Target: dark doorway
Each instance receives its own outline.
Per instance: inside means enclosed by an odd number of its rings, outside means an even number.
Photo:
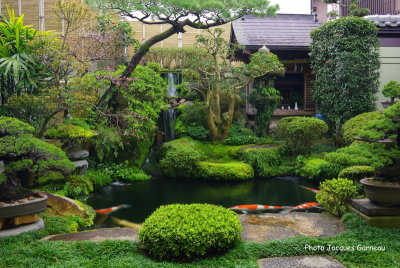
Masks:
[[[282,96],[282,100],[279,106],[280,109],[283,106],[285,110],[288,109],[293,110],[297,101],[298,109],[303,109],[304,97],[304,73],[286,73],[285,76],[276,79],[274,85],[277,90],[279,90]]]

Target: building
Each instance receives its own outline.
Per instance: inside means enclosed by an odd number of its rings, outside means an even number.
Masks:
[[[285,75],[277,78],[274,83],[275,88],[280,91],[283,98],[278,110],[275,111],[274,116],[278,119],[283,116],[298,115],[310,116],[315,115],[315,106],[312,97],[312,82],[314,78],[311,72],[309,55],[309,46],[311,41],[310,32],[321,25],[314,15],[284,14],[279,14],[273,17],[268,17],[262,18],[249,15],[233,22],[232,25],[231,42],[243,46],[242,50],[236,54],[235,59],[248,63],[251,54],[256,53],[264,44],[272,53],[276,54],[284,65],[286,70]],[[250,127],[254,122],[255,111],[247,101],[246,108],[247,121]],[[246,88],[246,93],[250,94],[253,87],[263,86],[268,78],[255,79],[254,83]]]

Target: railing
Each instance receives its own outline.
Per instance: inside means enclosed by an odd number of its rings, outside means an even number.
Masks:
[[[385,15],[389,14],[393,15],[395,14],[399,14],[399,10],[396,10],[396,0],[360,0],[359,8],[367,8],[371,10],[371,15],[375,15],[376,14],[381,15]],[[343,16],[348,16],[348,6],[350,2],[350,0],[342,0],[343,5],[340,9],[340,14]]]

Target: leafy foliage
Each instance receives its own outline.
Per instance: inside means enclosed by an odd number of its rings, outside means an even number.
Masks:
[[[272,87],[266,87],[264,88],[258,88],[260,89],[255,88],[249,98],[250,103],[257,109],[257,113],[255,118],[256,120],[256,132],[259,137],[262,137],[269,133],[269,126],[274,112],[281,99],[280,92]]]
[[[311,50],[312,69],[316,76],[314,95],[315,100],[318,108],[327,120],[327,122],[335,136],[339,136],[341,131],[341,127],[344,122],[358,114],[375,110],[375,99],[374,94],[377,92],[379,84],[379,47],[377,35],[377,27],[370,21],[364,18],[346,17],[337,20],[328,22],[318,28],[311,33],[312,37]]]
[[[342,143],[347,146],[354,142],[354,138],[358,136],[368,123],[380,117],[380,113],[375,111],[376,112],[369,112],[360,114],[350,119],[344,123],[342,130]]]
[[[245,163],[241,162],[235,162],[219,163],[211,162],[201,161],[198,163],[199,173],[199,177],[201,178],[213,180],[246,180],[254,178],[254,173],[253,168],[249,165]]]
[[[90,180],[93,184],[93,186],[95,189],[102,188],[112,183],[113,180],[109,174],[104,172],[101,170],[89,170],[85,175],[86,177],[90,179]]]
[[[336,216],[342,216],[347,210],[347,203],[353,198],[357,195],[357,186],[351,180],[339,178],[338,179],[328,180],[324,182],[320,185],[320,190],[316,196],[317,202],[321,204],[323,208],[324,208],[331,213]]]
[[[344,167],[341,165],[329,162],[323,159],[319,158],[312,157],[308,158],[300,155],[296,159],[296,173],[302,177],[312,179],[328,180],[329,179],[337,178],[339,173]]]
[[[190,125],[186,127],[187,133],[187,135],[197,140],[204,141],[208,139],[209,137],[209,133],[208,129],[207,129],[202,126],[190,126]]]
[[[84,195],[88,195],[90,193],[94,190],[93,184],[89,177],[83,176],[70,176],[67,181],[67,182],[64,187],[65,192],[68,197],[73,197],[73,198]]]
[[[286,117],[281,119],[278,123],[278,127],[277,132],[278,136],[284,141],[284,146],[291,154],[296,155],[304,154],[305,155],[309,154],[316,143],[322,136],[324,134],[328,131],[328,127],[325,122],[316,118],[304,117]]]
[[[400,98],[400,83],[396,81],[392,80],[385,84],[382,91],[382,92],[385,97],[391,98],[391,99],[393,102],[395,98]]]
[[[229,131],[229,135],[227,139],[224,140],[224,143],[230,145],[241,145],[252,144],[256,143],[259,139],[257,137],[254,133],[254,132],[249,129],[241,127],[237,125],[232,125],[232,126]]]
[[[346,178],[351,180],[354,181],[358,181],[364,178],[372,177],[374,174],[375,169],[373,167],[369,166],[352,166],[344,169],[339,173],[338,177],[342,178]]]
[[[103,163],[105,164],[101,164],[97,165],[97,172],[100,172],[112,178],[112,180],[117,181],[123,181],[127,182],[139,180],[146,180],[152,178],[139,169],[130,167],[125,163],[116,164],[112,163]]]
[[[163,174],[168,177],[177,178],[189,178],[198,176],[197,162],[204,159],[204,155],[200,152],[195,149],[195,144],[191,139],[182,138],[177,140],[164,144],[160,149],[158,158],[160,159],[159,163],[159,167]]]
[[[45,132],[45,136],[51,138],[72,139],[88,139],[94,136],[95,132],[89,129],[79,126],[71,124],[61,124],[63,125],[59,125],[56,129],[50,129]]]
[[[17,119],[9,117],[5,117],[1,116],[0,119],[0,137],[6,136],[10,136],[24,134],[31,134],[34,132],[34,128],[28,124],[21,121]]]
[[[196,258],[203,257],[209,254],[223,253],[236,246],[240,239],[240,233],[242,228],[239,220],[235,213],[225,208],[218,206],[206,204],[192,204],[188,205],[174,204],[173,205],[163,206],[156,210],[144,223],[142,228],[139,233],[139,238],[146,251],[153,257],[160,260],[192,260]]]
[[[254,170],[256,177],[270,177],[283,176],[290,175],[294,173],[294,169],[292,161],[290,159],[283,156],[281,149],[277,148],[261,148],[259,149],[247,149],[239,151],[239,159],[252,166]]]

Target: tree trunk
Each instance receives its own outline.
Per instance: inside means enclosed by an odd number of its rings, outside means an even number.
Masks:
[[[222,134],[222,138],[224,139],[228,138],[229,134],[229,131],[233,121],[235,104],[236,102],[236,98],[235,96],[231,96],[230,99],[228,112],[226,113],[223,119],[224,119],[223,129]]]
[[[207,120],[211,136],[212,140],[219,140],[220,134],[218,130],[218,128],[215,123],[214,113],[212,105],[213,100],[211,100],[212,96],[213,96],[210,91],[208,91],[206,97],[206,102],[207,116]]]
[[[172,27],[167,30],[159,34],[154,36],[145,42],[140,46],[136,52],[132,57],[129,63],[124,71],[119,78],[124,79],[130,77],[133,72],[144,56],[149,50],[151,46],[163,40],[164,40],[180,31],[178,27]],[[115,95],[118,95],[117,88],[113,83],[102,96],[99,101],[97,105],[104,107],[109,105],[111,101],[116,99]]]
[[[13,173],[12,174],[8,174],[8,178],[5,182],[0,184],[0,202],[8,202],[17,200],[22,199],[28,197],[33,194],[32,192],[22,188],[20,181],[17,175],[18,174]]]

